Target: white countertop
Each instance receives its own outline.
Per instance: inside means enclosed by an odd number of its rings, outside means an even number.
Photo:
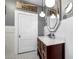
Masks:
[[[47,46],[58,44],[65,43],[65,38],[63,37],[57,37],[54,39],[52,39],[47,36],[40,36],[38,37],[39,39],[40,40]]]

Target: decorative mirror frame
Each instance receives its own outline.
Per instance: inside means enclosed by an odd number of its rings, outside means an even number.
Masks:
[[[52,14],[56,15],[56,24],[55,25],[54,28],[52,28],[52,30],[49,29],[49,26],[47,25],[48,29],[50,33],[48,36],[51,38],[55,39],[55,35],[54,35],[57,30],[59,27],[61,22],[61,12],[60,11],[61,8],[60,8],[60,2],[59,2],[60,0],[58,1],[58,0],[56,1],[56,3],[54,7],[53,8],[46,8],[46,17],[45,17],[46,20],[47,21],[47,18],[50,17],[50,15],[52,15]],[[59,5],[58,2],[59,2]],[[54,8],[54,7],[56,7]],[[50,19],[49,19],[50,20]],[[46,22],[47,23],[47,22]]]
[[[65,19],[73,16],[73,2],[72,1],[69,3],[68,4],[65,9],[65,12],[64,13],[66,14],[64,14],[63,19]],[[69,13],[65,13],[66,12],[67,8],[69,8],[70,4],[71,4],[72,4],[71,9],[67,12]]]

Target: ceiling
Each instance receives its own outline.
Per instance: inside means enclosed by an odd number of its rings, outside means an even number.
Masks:
[[[20,0],[22,1],[29,2],[33,4],[35,4],[41,6],[42,4],[42,0]],[[45,0],[43,0],[43,1],[44,1]]]
[[[42,0],[20,0],[20,1],[29,2],[33,4],[35,4],[41,6],[42,6]],[[72,0],[65,0],[65,4],[67,2],[68,3],[70,1],[74,1]],[[45,6],[45,2],[43,2],[44,4]],[[44,1],[46,0],[43,0]],[[50,0],[50,1],[51,1],[52,0]]]

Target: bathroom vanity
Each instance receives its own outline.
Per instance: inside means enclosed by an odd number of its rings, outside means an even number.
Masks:
[[[65,42],[64,38],[59,38],[59,37],[55,39],[51,39],[46,36],[40,36],[39,38],[38,36],[37,43],[37,47],[38,45],[37,52],[37,53],[40,58],[41,59],[65,59]]]

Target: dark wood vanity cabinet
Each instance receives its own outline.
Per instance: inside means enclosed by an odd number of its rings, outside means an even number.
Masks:
[[[38,41],[37,44],[38,48],[37,49],[38,54],[40,58],[41,59],[65,59],[65,43],[63,43],[52,45],[46,46],[40,39],[36,40]]]

